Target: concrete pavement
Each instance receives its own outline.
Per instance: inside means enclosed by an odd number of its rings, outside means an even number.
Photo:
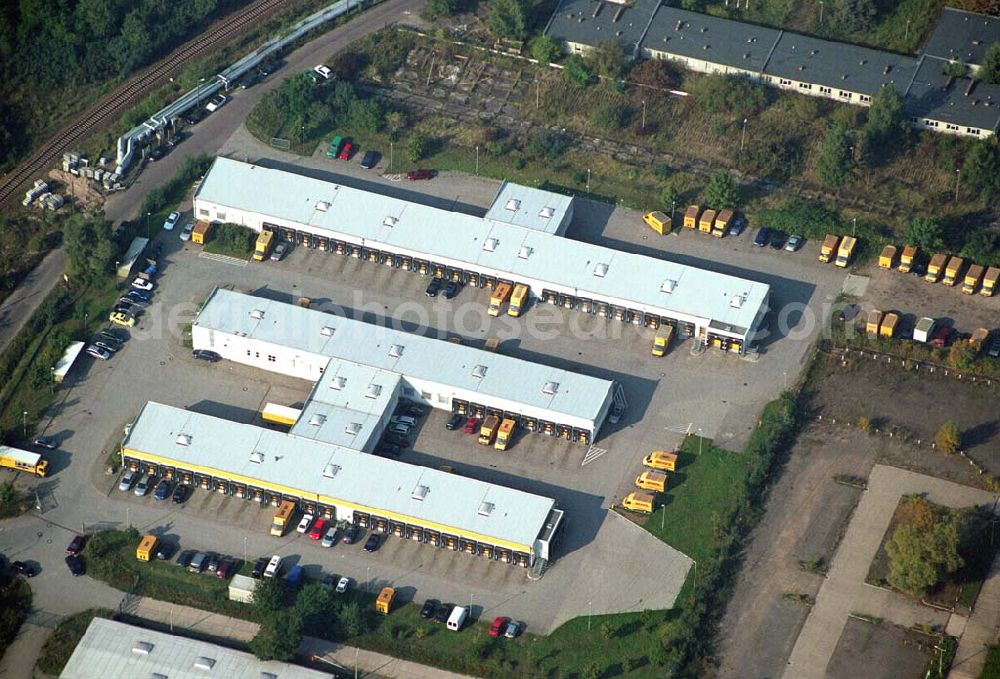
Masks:
[[[864,613],[906,627],[922,624],[945,626],[949,616],[947,612],[920,605],[892,592],[868,585],[864,581],[901,497],[908,494],[922,494],[932,502],[954,508],[993,503],[996,498],[992,493],[892,467],[877,465],[873,469],[865,492],[833,560],[826,580],[820,590],[809,616],[798,637],[784,674],[784,679],[823,679],[849,614]]]
[[[60,281],[66,265],[66,254],[61,248],[48,253],[43,259],[18,285],[15,289],[0,305],[0,354],[4,351],[37,308]]]
[[[962,628],[956,653],[948,679],[978,679],[983,668],[988,651],[989,646],[996,644],[998,631],[1000,627],[1000,553],[995,558],[978,596],[973,612],[967,619],[958,621]],[[953,614],[953,619],[961,617]]]

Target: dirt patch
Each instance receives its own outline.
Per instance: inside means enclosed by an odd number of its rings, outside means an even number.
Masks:
[[[979,294],[969,295],[961,293],[961,284],[951,287],[940,284],[930,284],[915,275],[879,269],[873,262],[862,274],[871,276],[864,299],[883,311],[895,310],[902,313],[899,337],[911,337],[916,320],[925,316],[936,318],[960,331],[969,333],[980,327],[995,329],[1000,317],[1000,295],[985,297]]]
[[[963,432],[963,446],[967,453],[996,474],[1000,471],[1000,459],[996,454],[1000,441],[1000,419],[997,408],[1000,387],[968,383],[937,375],[909,372],[873,361],[849,358],[844,362],[833,358],[817,360],[811,380],[818,388],[811,400],[814,414],[822,416],[824,420],[836,419],[838,423],[857,423],[859,418],[867,417],[883,437],[892,430],[896,437],[911,443],[900,458],[900,451],[885,447],[887,456],[883,463],[900,466],[961,483],[983,487],[982,481],[966,461],[957,456],[945,456],[932,451],[930,444],[938,428],[947,420],[954,421]]]
[[[785,594],[803,594],[815,597],[823,580],[821,573],[808,572],[802,564],[811,561],[821,565],[830,562],[862,491],[833,481],[836,475],[843,474],[867,478],[877,455],[864,443],[865,436],[856,430],[832,431],[822,426],[811,426],[801,433],[780,478],[771,491],[764,517],[753,535],[735,591],[722,622],[719,637],[720,661],[714,676],[719,678],[776,677],[781,675],[808,612],[807,606],[785,600]]]
[[[856,679],[861,676],[867,679],[918,679],[922,677],[929,658],[928,649],[934,645],[934,639],[905,628],[887,623],[874,624],[853,618],[849,618],[844,628],[833,655],[826,669],[826,678],[831,679]]]
[[[93,181],[58,169],[54,169],[49,172],[49,179],[57,183],[54,187],[57,192],[74,201],[84,210],[91,211],[98,209],[103,205],[105,198],[104,194],[99,191]]]

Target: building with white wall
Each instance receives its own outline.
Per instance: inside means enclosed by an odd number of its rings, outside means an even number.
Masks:
[[[571,206],[556,208],[563,197],[550,193],[554,206],[546,206],[535,188],[519,207],[541,206],[530,220],[524,214],[504,223],[496,218],[516,195],[516,185],[507,185],[501,195],[505,205],[492,207],[487,218],[451,212],[325,181],[219,157],[194,195],[196,218],[241,224],[257,231],[273,230],[281,239],[336,254],[490,289],[502,282],[527,284],[534,298],[585,313],[653,328],[668,323],[710,345],[741,353],[746,351],[767,311],[770,288],[765,284],[562,237],[557,229],[538,227],[538,220],[563,218]]]

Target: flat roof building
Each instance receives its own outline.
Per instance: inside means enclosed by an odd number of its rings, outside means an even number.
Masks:
[[[661,0],[636,0],[632,2],[607,2],[600,0],[561,0],[546,27],[546,34],[566,42],[568,52],[582,54],[601,42],[615,41],[627,55],[634,57]]]
[[[1000,85],[988,84],[974,78],[959,78],[948,75],[945,70],[949,64],[947,60],[926,55],[921,58],[919,67],[909,88],[905,103],[905,110],[914,126],[950,133],[987,137],[997,132],[1000,115]]]
[[[1000,41],[1000,17],[979,14],[945,6],[923,51],[925,55],[967,64],[974,70],[978,70],[988,49],[991,45]]]
[[[589,444],[595,438],[615,397],[616,383],[574,372],[293,305],[220,288],[211,294],[192,324],[193,348],[214,350],[227,360],[318,382],[293,432],[320,440],[352,444],[359,449],[368,449],[357,441],[342,440],[338,426],[354,412],[366,412],[374,419],[380,403],[392,406],[399,396],[438,408],[481,416],[491,412],[514,418],[528,431],[538,431]],[[328,421],[317,427],[311,424],[313,414],[325,414]],[[387,416],[382,414],[378,421],[384,425]]]
[[[489,222],[513,225],[554,235],[563,236],[574,215],[574,201],[573,197],[516,184],[504,181],[494,198],[492,204],[484,218]]]
[[[549,559],[549,524],[558,523],[562,515],[552,499],[431,468],[418,466],[287,433],[222,419],[150,401],[146,403],[122,440],[123,465],[242,498],[273,504],[291,498],[311,512],[402,537],[526,566],[538,558]]]
[[[498,282],[523,283],[543,301],[605,317],[654,328],[665,322],[677,325],[683,333],[736,352],[745,352],[766,312],[770,289],[769,285],[558,236],[532,228],[434,208],[275,169],[270,169],[219,157],[194,196],[196,217],[236,223],[258,230],[275,230],[281,239],[380,264],[440,277],[478,287],[493,288]],[[493,206],[493,215],[504,208]]]
[[[206,677],[258,679],[331,679],[329,674],[292,664],[275,661],[261,661],[251,654],[198,640],[155,631],[95,616],[59,675],[60,679],[168,679],[202,679]]]

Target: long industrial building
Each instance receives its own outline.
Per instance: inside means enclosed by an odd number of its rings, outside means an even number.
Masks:
[[[122,466],[209,490],[269,505],[291,498],[307,512],[435,546],[526,567],[541,559],[549,560],[551,541],[563,516],[552,499],[442,471],[404,463],[318,440],[243,423],[234,422],[149,401],[129,428],[122,442]]]
[[[514,419],[523,430],[548,434],[583,444],[593,442],[615,399],[622,398],[617,383],[582,374],[289,304],[218,288],[210,296],[192,323],[193,348],[211,350],[234,362],[318,382],[294,430],[344,437],[338,423],[348,418],[357,430],[354,439],[326,438],[327,442],[348,445],[366,451],[379,435],[398,397],[436,408],[478,416],[495,414]],[[303,424],[314,416],[323,416],[325,428],[321,429]]]
[[[611,319],[653,328],[668,323],[709,345],[740,353],[745,352],[767,310],[769,285],[565,238],[561,235],[572,218],[573,202],[565,196],[505,183],[485,217],[452,212],[312,178],[219,157],[196,192],[193,206],[197,219],[240,224],[254,229],[275,231],[282,240],[380,264],[491,289],[501,282],[527,284],[535,299]]]

